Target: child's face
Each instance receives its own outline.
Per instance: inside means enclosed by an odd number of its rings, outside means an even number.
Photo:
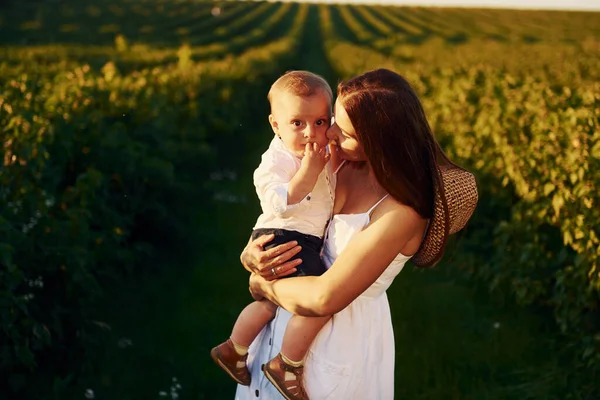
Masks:
[[[306,143],[316,143],[324,147],[328,142],[326,135],[327,130],[329,127],[331,116],[331,104],[328,96],[323,92],[319,92],[313,95],[304,97],[295,95],[287,92],[283,92],[278,94],[274,100],[272,106],[272,114],[268,117],[273,130],[282,140],[287,149],[303,157]]]

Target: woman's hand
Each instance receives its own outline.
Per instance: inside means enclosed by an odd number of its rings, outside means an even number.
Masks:
[[[301,248],[295,240],[275,247],[268,250],[264,250],[264,246],[274,238],[273,234],[261,236],[253,241],[250,241],[241,254],[240,259],[244,267],[250,272],[255,273],[267,280],[279,279],[295,272],[297,267],[302,261],[301,259],[289,260],[300,252]]]

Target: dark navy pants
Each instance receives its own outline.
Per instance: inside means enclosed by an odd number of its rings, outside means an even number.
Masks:
[[[297,241],[300,246],[302,246],[302,250],[291,259],[301,258],[303,262],[295,268],[298,270],[294,273],[286,276],[282,278],[297,276],[318,276],[324,273],[326,269],[320,258],[320,251],[324,240],[312,235],[307,235],[296,231],[281,229],[276,229],[262,228],[253,230],[252,235],[253,240],[263,235],[270,234],[275,234],[274,239],[266,244],[264,248],[266,250],[291,241]]]

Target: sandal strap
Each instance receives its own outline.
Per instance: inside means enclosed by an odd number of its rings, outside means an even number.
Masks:
[[[274,377],[276,382],[271,381],[281,393],[283,391],[287,394],[299,399],[308,399],[308,396],[302,385],[303,378],[304,366],[296,367],[290,365],[284,362],[279,353],[275,358],[268,363],[269,372],[274,372],[269,368],[271,363],[276,363],[278,369],[282,372],[284,376]],[[285,379],[285,375],[288,371],[294,375],[294,379]]]

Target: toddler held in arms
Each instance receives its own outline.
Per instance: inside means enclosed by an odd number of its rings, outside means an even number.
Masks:
[[[303,260],[296,272],[285,277],[301,275],[319,276],[326,271],[320,257],[324,231],[333,209],[333,194],[326,165],[329,160],[326,133],[330,125],[332,105],[332,89],[322,77],[306,71],[290,71],[279,78],[271,87],[268,96],[271,107],[269,121],[275,135],[254,174],[254,182],[262,210],[252,232],[252,240],[262,235],[273,234],[274,238],[264,249],[295,240],[303,249],[295,256]],[[303,360],[313,340],[330,317],[305,317],[294,315],[287,326],[283,340],[281,352],[264,366],[264,374],[287,399],[308,399],[302,385]],[[240,314],[234,326],[229,340],[212,349],[211,355],[215,362],[237,382],[243,385],[250,385],[250,376],[246,363],[248,348],[266,324],[274,318],[278,306],[264,299],[250,304]],[[271,272],[274,277],[277,272],[272,268]]]

